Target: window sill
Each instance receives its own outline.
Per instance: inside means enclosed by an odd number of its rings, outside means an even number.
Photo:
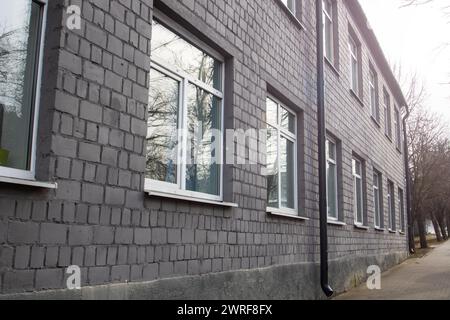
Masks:
[[[356,94],[358,93],[355,93],[353,89],[350,89],[350,92],[351,94],[363,108],[364,106],[364,104],[360,97]]]
[[[324,56],[324,60],[326,65],[328,65],[328,66],[337,77],[340,77],[340,74],[338,70],[335,66],[328,58]]]
[[[170,199],[186,201],[192,202],[212,205],[225,207],[232,208],[238,208],[238,204],[234,203],[218,201],[198,198],[188,196],[172,194],[154,191],[152,191],[146,190],[145,192],[150,196]]]
[[[329,220],[326,222],[330,225],[341,226],[341,227],[343,226],[347,226],[347,224],[343,222],[339,221]]]
[[[299,216],[294,214],[288,213],[286,211],[279,209],[271,208],[267,208],[267,213],[270,215],[278,217],[282,217],[287,218],[304,221],[309,221],[310,219],[308,218]]]
[[[402,150],[400,148],[396,147],[397,152],[401,155],[403,154]]]
[[[369,229],[369,227],[363,225],[357,224],[355,222],[354,227],[357,229],[368,231]]]
[[[397,231],[389,229],[388,231],[390,232],[388,233],[395,234],[397,233]]]
[[[375,229],[375,231],[383,232],[387,231],[383,228],[377,227],[373,228]]]
[[[385,137],[392,143],[393,142],[392,137],[391,137],[387,134],[385,132]]]
[[[400,236],[401,235],[404,236],[407,234],[405,232],[401,231],[399,231]]]
[[[50,189],[57,189],[57,183],[51,182],[45,182],[33,180],[28,180],[15,178],[5,177],[0,176],[0,182],[3,183],[13,184],[26,186],[39,188]]]

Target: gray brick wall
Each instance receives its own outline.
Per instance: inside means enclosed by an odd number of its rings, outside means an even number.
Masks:
[[[3,294],[65,287],[64,268],[73,264],[81,266],[83,286],[116,282],[153,280],[178,276],[257,268],[283,264],[318,261],[319,246],[316,90],[315,8],[312,0],[302,1],[301,24],[290,15],[279,1],[159,0],[155,5],[168,12],[182,25],[199,34],[210,45],[232,57],[232,98],[227,102],[232,116],[231,127],[242,129],[265,128],[265,103],[268,92],[294,106],[302,121],[299,142],[304,151],[299,196],[302,200],[301,215],[311,219],[305,222],[266,214],[266,180],[259,166],[234,165],[230,171],[231,181],[224,186],[240,207],[232,209],[203,204],[152,197],[144,193],[146,115],[150,62],[151,21],[154,3],[150,0],[65,0],[62,7],[52,4],[46,31],[48,35],[44,68],[49,81],[43,84],[42,90],[51,94],[44,96],[45,119],[39,122],[43,142],[38,159],[41,174],[59,183],[56,191],[0,184],[0,290]],[[346,85],[346,27],[349,16],[343,4],[339,4],[341,68],[339,77],[327,70],[328,129],[342,141],[343,167],[343,212],[348,226],[330,228],[330,259],[406,251],[406,238],[402,235],[374,231],[371,197],[371,179],[367,180],[369,231],[354,229],[351,203],[351,155],[354,150],[367,158],[367,176],[371,177],[371,163],[375,161],[398,186],[403,186],[402,157],[369,118],[368,93],[364,92],[364,108],[352,99]],[[70,31],[61,27],[65,18],[61,11],[70,4],[82,5],[82,29]],[[366,78],[369,52],[364,49],[364,71]]]

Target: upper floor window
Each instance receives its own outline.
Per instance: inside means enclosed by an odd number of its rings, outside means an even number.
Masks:
[[[296,114],[280,103],[272,98],[267,98],[266,106],[267,128],[267,181],[268,207],[278,209],[289,214],[298,214],[297,209],[298,207],[297,196],[297,119]]]
[[[374,119],[378,122],[379,122],[380,118],[380,114],[378,100],[378,82],[377,75],[373,68],[371,67],[370,66],[369,75],[369,92],[370,104],[371,114]]]
[[[294,16],[297,14],[296,9],[296,2],[301,0],[281,0],[281,1],[291,12]]]
[[[222,200],[222,156],[223,137],[222,133],[223,105],[223,89],[222,85],[223,65],[222,57],[207,52],[173,31],[155,19],[152,32],[151,55],[150,88],[148,114],[146,189],[176,194],[180,194],[214,200]],[[203,42],[200,47],[206,48]]]
[[[392,138],[392,125],[391,104],[390,97],[389,93],[388,93],[385,88],[384,93],[384,101],[385,121],[385,133],[391,140]]]
[[[351,36],[350,35],[348,44],[349,48],[350,58],[350,87],[357,96],[359,96],[360,90],[360,67],[359,62],[360,64],[359,51],[359,46],[356,40]]]
[[[404,232],[405,230],[406,232],[405,215],[404,198],[404,194],[402,189],[400,187],[398,190],[398,203],[400,215],[400,230]]]
[[[0,13],[1,28],[0,45],[0,176],[5,176],[24,179],[35,179],[35,159],[39,88],[40,77],[39,76],[43,34],[42,32],[46,1],[39,0],[17,0],[2,3],[2,9]]]
[[[374,200],[373,198],[374,204],[374,215],[375,213],[374,219],[375,227],[377,228],[381,228],[383,227],[382,208],[382,191],[383,187],[382,182],[382,178],[380,173],[376,171],[374,171],[373,178],[373,192]]]
[[[364,189],[363,184],[364,186],[363,179],[363,163],[359,159],[353,158],[352,161],[353,185],[353,191],[354,189],[353,198],[353,209],[355,220],[355,224],[360,226],[364,225]]]
[[[335,63],[335,55],[334,51],[335,49],[334,42],[335,38],[334,33],[334,9],[332,0],[323,0],[323,16],[324,50],[324,55],[331,63]]]
[[[396,145],[397,149],[401,151],[401,144],[402,140],[401,131],[401,123],[400,112],[399,110],[395,105],[394,110],[394,121],[395,135]]]
[[[328,215],[329,220],[339,220],[338,207],[338,184],[337,161],[337,146],[336,142],[332,139],[328,138],[326,143],[327,165],[327,193]]]
[[[388,196],[387,194],[388,202],[388,210],[389,226],[389,230],[391,231],[395,231],[396,229],[396,221],[395,206],[396,204],[395,199],[395,195],[394,184],[392,181],[388,181]]]

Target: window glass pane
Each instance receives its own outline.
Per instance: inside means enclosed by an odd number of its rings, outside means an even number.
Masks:
[[[199,80],[217,89],[221,89],[220,69],[221,63],[209,55],[189,43],[173,32],[154,20],[153,22],[151,50],[152,58],[163,62],[169,66],[178,68],[185,72],[194,78]]]
[[[295,13],[295,1],[297,0],[281,0],[284,5],[292,12]]]
[[[363,210],[362,205],[363,201],[362,188],[362,180],[358,178],[355,178],[355,190],[356,188],[355,199],[356,203],[354,204],[356,205],[357,221],[359,223],[363,223],[363,219],[362,214]]]
[[[294,191],[295,187],[294,182],[295,177],[294,166],[295,162],[294,147],[294,143],[290,141],[283,137],[281,137],[280,142],[281,143],[280,150],[280,164],[281,186],[281,207],[286,208],[295,209],[294,197]]]
[[[282,128],[283,128],[290,131],[291,133],[295,134],[296,123],[295,122],[295,115],[283,108],[281,108],[280,113],[281,111],[281,116],[280,114],[281,120],[281,124]]]
[[[328,163],[327,170],[327,189],[328,209],[329,213],[328,211],[329,216],[337,219],[338,218],[337,213],[337,196],[336,192],[337,188],[336,173],[336,165],[331,163]]]
[[[325,15],[324,16],[324,39],[325,55],[332,63],[333,61],[333,25],[331,20]]]
[[[376,189],[374,191],[374,198],[375,216],[375,225],[379,227],[380,225],[380,202],[379,191],[380,190]]]
[[[278,187],[278,152],[277,131],[273,128],[269,126],[267,130],[267,177],[268,199],[268,206],[272,208],[279,208]]]
[[[221,136],[221,100],[209,93],[189,83],[187,95],[187,109],[188,117],[187,121],[188,137],[187,156],[186,179],[186,189],[190,191],[194,191],[214,195],[220,195],[220,153],[222,141]]]
[[[336,161],[336,146],[332,141],[328,140],[327,141],[327,150],[328,158],[334,161]]]
[[[34,102],[37,68],[39,55],[41,12],[41,7],[37,3],[27,0],[15,0],[13,1],[2,1],[2,9],[0,13],[1,30],[0,41],[0,165],[16,169],[29,170],[30,166],[33,131],[34,107]]]
[[[357,160],[353,159],[353,170],[354,174],[359,175],[357,176],[361,176],[362,173],[361,162]]]
[[[147,154],[146,177],[150,179],[171,183],[177,183],[178,145],[178,135],[179,93],[179,82],[151,68],[150,77],[149,114],[147,144]]]
[[[275,126],[278,125],[278,104],[269,98],[267,98],[266,105],[266,113],[267,123]]]

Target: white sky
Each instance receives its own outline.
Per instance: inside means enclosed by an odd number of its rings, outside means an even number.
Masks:
[[[450,85],[442,85],[450,81],[450,9],[445,17],[444,6],[450,6],[450,0],[434,0],[432,4],[402,8],[402,0],[359,0],[379,41],[388,60],[392,64],[402,64],[402,73],[417,73],[426,86],[428,95],[427,106],[436,113],[442,115],[446,122],[450,124]],[[444,47],[442,43],[448,43],[448,46]]]

